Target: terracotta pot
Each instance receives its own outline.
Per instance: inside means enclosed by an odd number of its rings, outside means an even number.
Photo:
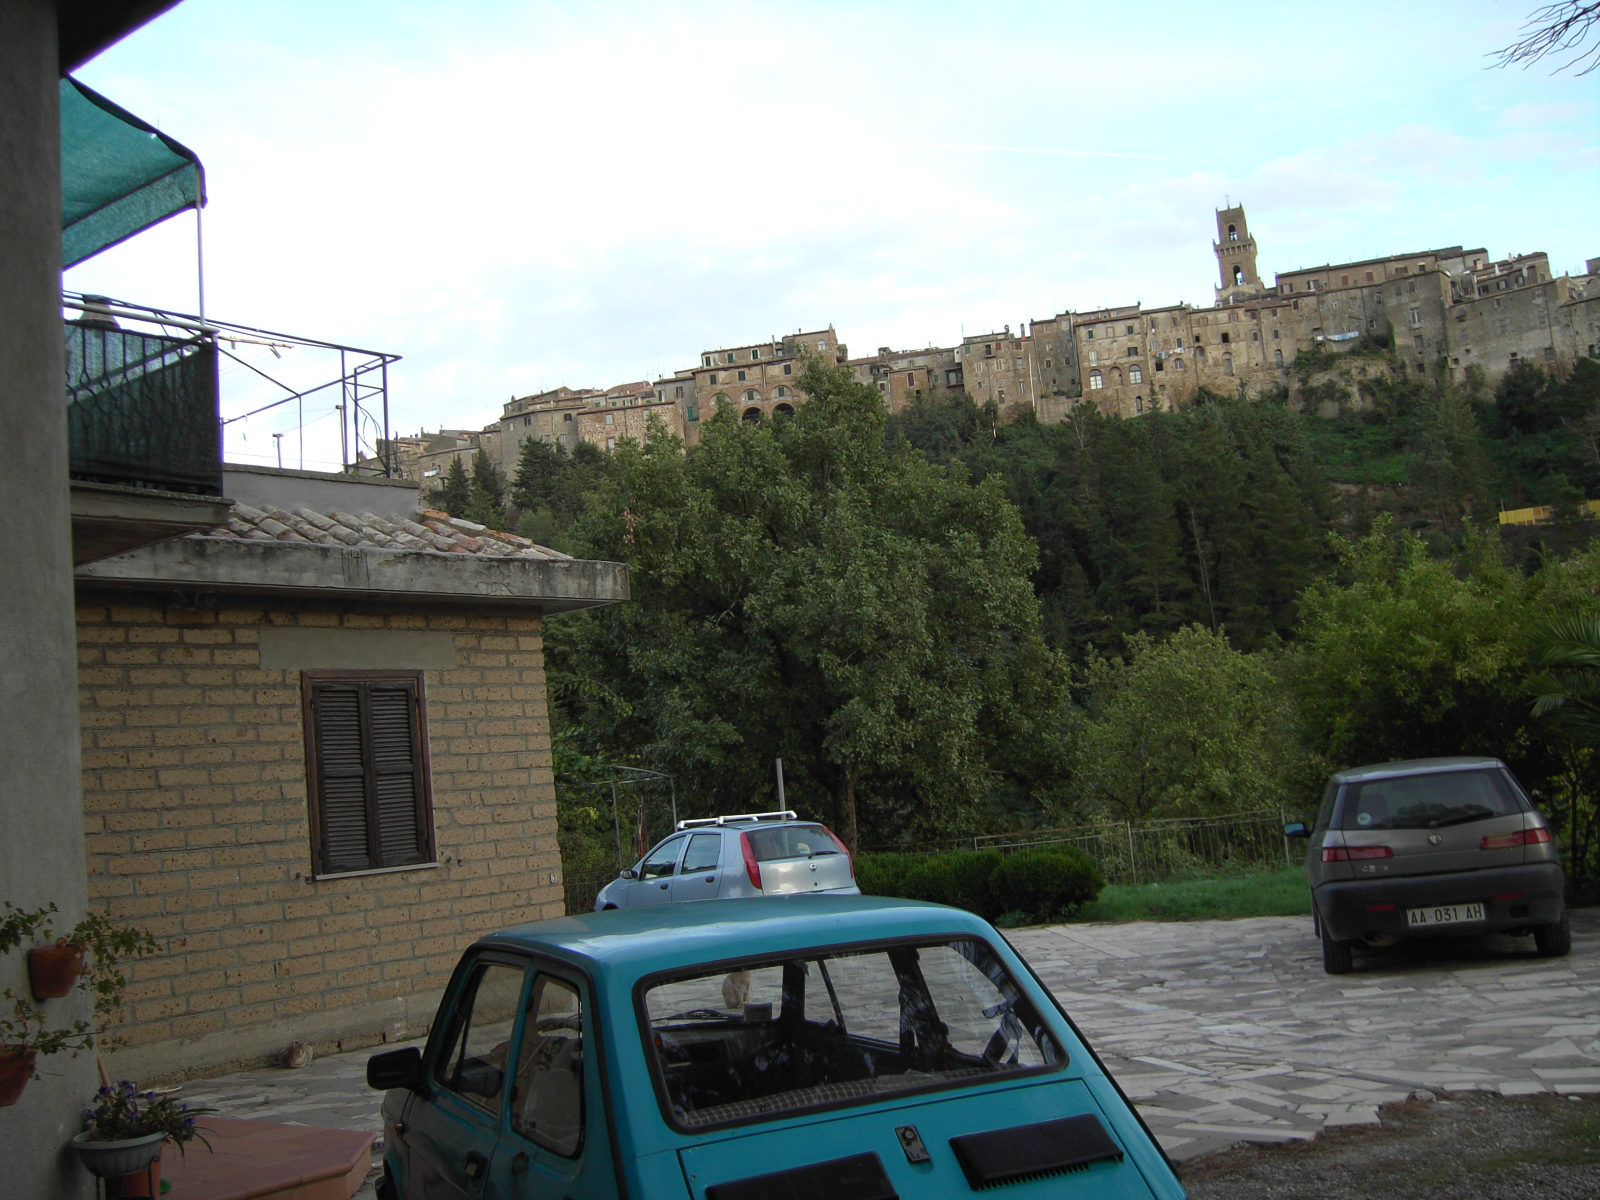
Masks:
[[[28,951],[28,964],[31,988],[36,999],[64,998],[70,994],[84,967],[84,946],[70,944],[35,947]]]
[[[13,1046],[0,1047],[0,1107],[10,1106],[16,1103],[30,1079],[37,1054],[35,1049]]]
[[[159,1153],[149,1164],[146,1169],[135,1174],[107,1180],[107,1200],[125,1200],[129,1198],[147,1198],[157,1200],[161,1192],[161,1159]]]

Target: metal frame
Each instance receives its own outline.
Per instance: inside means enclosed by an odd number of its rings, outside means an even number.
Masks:
[[[84,293],[63,292],[63,308],[140,322],[208,340],[219,353],[285,391],[283,398],[238,415],[220,419],[221,428],[294,401],[301,404],[302,424],[304,399],[335,387],[339,388],[342,469],[347,473],[397,478],[399,472],[390,420],[387,370],[401,355],[324,341],[115,299],[89,304]],[[313,387],[296,390],[228,349],[241,343],[277,348],[304,347],[334,352],[339,354],[339,376]],[[363,439],[363,420],[369,425],[378,424],[375,433]]]

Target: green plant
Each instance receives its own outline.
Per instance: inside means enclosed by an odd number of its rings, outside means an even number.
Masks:
[[[179,1147],[181,1154],[187,1142],[198,1139],[210,1149],[211,1145],[198,1131],[196,1117],[217,1112],[214,1108],[193,1107],[183,1104],[174,1096],[151,1091],[139,1092],[131,1081],[124,1080],[114,1087],[104,1085],[98,1090],[93,1106],[84,1110],[86,1131],[93,1135],[89,1141],[121,1141],[162,1133]]]
[[[1025,912],[1042,921],[1070,914],[1096,899],[1105,885],[1105,879],[1095,863],[1083,852],[1072,846],[1018,850],[1003,857],[993,874],[990,904],[1003,912]]]
[[[90,912],[56,943],[85,947],[86,968],[76,985],[92,997],[95,1023],[76,1018],[68,1025],[48,1028],[45,1011],[10,987],[0,993],[0,999],[11,1005],[10,1017],[0,1017],[0,1045],[32,1049],[42,1057],[68,1051],[74,1054],[93,1048],[98,1040],[108,1040],[99,1027],[117,1015],[127,981],[119,966],[122,960],[158,951],[161,947],[147,931],[114,925],[106,914]],[[19,909],[6,900],[0,924],[0,954],[20,947],[25,939],[48,943],[55,935],[49,916],[59,911],[53,903],[36,910]]]

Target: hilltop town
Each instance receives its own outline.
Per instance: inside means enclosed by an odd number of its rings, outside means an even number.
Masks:
[[[571,450],[581,441],[611,450],[622,437],[641,438],[653,417],[692,446],[704,421],[725,403],[753,422],[785,415],[806,398],[793,387],[803,356],[848,366],[858,380],[877,386],[889,411],[898,412],[917,397],[962,389],[979,404],[992,402],[1004,422],[1030,412],[1042,423],[1057,423],[1086,399],[1107,414],[1131,417],[1190,404],[1201,390],[1257,395],[1287,386],[1297,354],[1310,351],[1392,350],[1397,370],[1463,381],[1478,370],[1490,386],[1521,360],[1559,369],[1580,357],[1594,357],[1600,340],[1600,258],[1587,259],[1583,275],[1554,274],[1544,251],[1492,259],[1485,248],[1444,247],[1275,273],[1272,284],[1264,283],[1243,205],[1216,211],[1218,281],[1211,305],[1122,306],[1059,313],[1023,326],[964,336],[955,345],[906,350],[879,347],[875,354],[853,358],[833,326],[701,351],[698,364],[662,378],[599,388],[556,388],[507,400],[499,418],[478,429],[442,429],[392,439],[396,473],[422,484],[437,483],[455,458],[467,468],[480,449],[508,476],[515,471],[522,443],[530,437]]]

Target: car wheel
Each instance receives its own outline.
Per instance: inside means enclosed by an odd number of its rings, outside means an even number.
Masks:
[[[610,911],[617,910],[619,906],[611,903],[606,903],[603,907],[602,911]]]
[[[1562,917],[1556,923],[1537,927],[1533,930],[1538,954],[1543,957],[1559,957],[1567,955],[1571,948],[1571,936],[1569,915],[1564,911]]]
[[[1334,975],[1347,974],[1353,972],[1353,943],[1346,941],[1335,940],[1325,928],[1322,932],[1322,947],[1325,972]]]
[[[1322,929],[1320,919],[1320,914],[1313,905],[1313,934],[1320,939],[1322,935]]]

